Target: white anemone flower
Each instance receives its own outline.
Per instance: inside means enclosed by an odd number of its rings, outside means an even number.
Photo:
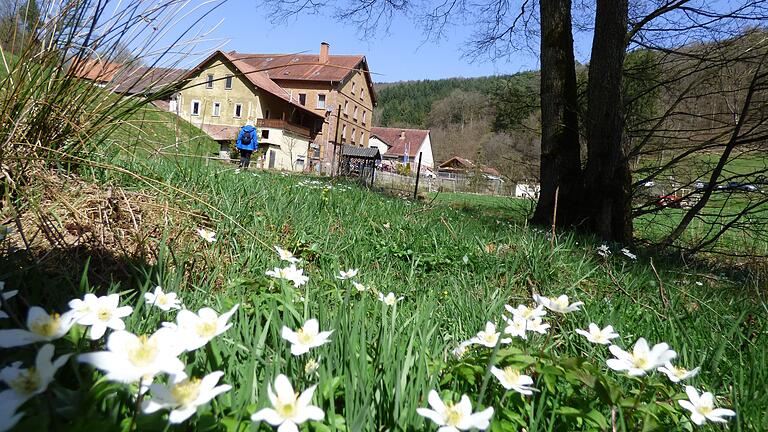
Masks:
[[[562,295],[555,299],[551,299],[544,296],[535,295],[534,299],[539,303],[551,311],[559,313],[570,313],[579,310],[584,303],[579,301],[580,302],[569,303],[569,299],[567,295]]]
[[[487,322],[484,330],[477,333],[476,337],[469,339],[474,343],[482,345],[488,347],[495,347],[499,340],[501,333],[496,331],[496,327],[494,323],[490,322]],[[508,344],[513,340],[510,338],[504,338],[500,340],[502,344]]]
[[[216,241],[216,234],[214,231],[210,231],[204,228],[199,228],[196,233],[206,241],[210,243],[212,243]]]
[[[178,337],[177,333],[166,328],[161,328],[150,336],[138,336],[126,331],[115,331],[108,338],[106,346],[108,351],[103,351],[83,354],[77,357],[79,361],[91,364],[105,372],[108,380],[127,383],[149,380],[160,372],[176,374],[184,370],[184,365],[177,357],[179,350],[176,342]]]
[[[470,340],[466,340],[466,341],[461,342],[458,346],[451,351],[451,352],[455,357],[460,358],[464,356],[468,350],[468,347],[472,345],[474,343]]]
[[[622,253],[631,260],[635,260],[637,259],[637,255],[630,252],[627,248],[624,248],[620,250],[621,252]]]
[[[4,302],[18,294],[18,290],[4,291],[5,282],[0,281],[0,305],[6,303]],[[8,318],[8,314],[0,309],[0,318]]]
[[[305,364],[304,370],[305,374],[309,376],[314,375],[318,375],[317,371],[319,370],[321,357],[316,358],[318,359],[309,359]]]
[[[146,292],[144,296],[146,303],[150,305],[154,305],[164,311],[168,311],[171,309],[181,309],[181,300],[178,298],[176,293],[171,292],[165,293],[160,286],[157,286],[153,293]]]
[[[291,264],[290,266],[283,268],[276,267],[272,270],[265,272],[266,275],[274,278],[287,280],[293,282],[294,286],[298,288],[300,286],[308,282],[309,278],[308,276],[303,275],[303,270],[296,268],[295,264]]]
[[[471,403],[467,395],[462,395],[459,403],[455,404],[443,401],[435,390],[431,390],[428,395],[428,401],[432,409],[422,408],[417,409],[418,414],[431,420],[440,427],[437,432],[455,432],[469,430],[473,428],[484,430],[488,428],[494,411],[493,407],[487,408],[481,412],[473,413]]]
[[[295,264],[301,261],[302,260],[298,258],[293,255],[293,253],[278,246],[274,246],[274,247],[277,252],[279,256],[280,260],[290,262],[288,263]]]
[[[71,308],[71,312],[76,323],[81,318],[89,314],[94,310],[94,306],[98,303],[98,297],[91,293],[85,294],[83,299],[74,299],[68,302],[68,306]]]
[[[541,334],[546,334],[548,329],[551,327],[550,324],[544,323],[541,318],[535,318],[535,319],[527,321],[527,329],[530,331]]]
[[[533,384],[533,379],[529,376],[521,374],[519,370],[510,366],[500,369],[495,366],[491,368],[491,372],[499,381],[504,388],[508,390],[513,390],[524,395],[531,395],[536,389],[530,386]]]
[[[230,390],[231,386],[226,384],[217,386],[218,381],[225,374],[219,370],[209,374],[202,378],[188,378],[186,374],[181,372],[173,376],[169,385],[153,384],[150,387],[152,398],[142,403],[142,409],[144,413],[149,414],[156,412],[162,409],[170,409],[169,422],[173,424],[181,423],[196,413],[198,406],[206,404],[220,394]]]
[[[679,405],[690,412],[691,421],[698,425],[704,424],[707,420],[721,423],[728,422],[722,417],[736,416],[735,412],[729,409],[717,408],[714,407],[714,396],[709,391],[699,395],[697,390],[691,386],[686,386],[685,390],[689,400],[678,400]]]
[[[336,278],[342,280],[350,279],[354,277],[358,274],[358,269],[351,269],[351,268],[346,271],[340,271]]]
[[[53,344],[45,344],[37,353],[34,367],[22,370],[20,361],[0,370],[0,380],[10,388],[0,392],[0,406],[11,406],[14,410],[20,406],[26,401],[38,394],[44,392],[52,381],[57,370],[66,363],[70,356],[68,353],[53,360],[54,348]]]
[[[90,326],[89,337],[93,340],[101,338],[104,334],[107,328],[119,331],[125,329],[125,325],[122,319],[132,313],[133,308],[129,306],[119,307],[119,294],[111,294],[111,295],[99,297],[89,304],[89,312],[77,320],[77,323],[86,326]]]
[[[281,337],[291,343],[291,353],[296,356],[306,353],[312,348],[320,346],[329,342],[328,338],[334,330],[319,332],[319,322],[315,319],[310,319],[305,322],[304,326],[296,331],[292,330],[286,326],[282,326]]]
[[[15,412],[18,407],[12,406],[14,405],[4,403],[0,400],[0,432],[10,431],[21,419],[25,414],[22,412]]]
[[[587,338],[588,341],[592,343],[607,345],[611,344],[611,339],[619,337],[619,334],[614,332],[613,326],[609,325],[602,329],[601,329],[594,323],[590,323],[587,330],[576,329],[575,332]]]
[[[676,357],[676,351],[670,350],[668,344],[662,343],[654,345],[650,350],[647,342],[644,338],[640,338],[635,344],[632,353],[627,352],[615,345],[610,345],[609,350],[616,358],[607,360],[608,367],[617,371],[625,371],[631,376],[641,376],[654,369],[670,361]]]
[[[610,249],[606,244],[600,245],[602,246],[597,247],[597,253],[601,256],[605,258],[607,258],[611,253]]]
[[[364,292],[370,290],[370,287],[361,283],[354,281],[352,281],[352,284],[358,292]]]
[[[251,415],[252,422],[265,421],[271,425],[278,426],[278,432],[298,432],[298,425],[310,420],[319,421],[324,418],[324,412],[318,407],[311,404],[316,385],[310,387],[299,395],[295,392],[288,378],[281,373],[274,381],[274,391],[271,383],[266,391],[273,408],[265,408]]]
[[[691,370],[688,370],[682,367],[678,367],[671,364],[671,362],[666,362],[663,366],[658,368],[657,370],[667,375],[670,380],[674,383],[677,383],[683,380],[696,376],[701,369],[697,367]]]
[[[507,325],[504,329],[504,333],[508,334],[515,337],[519,337],[527,340],[527,331],[530,330],[529,325],[529,321],[523,318],[518,316],[514,316],[511,318],[503,317],[507,323]]]
[[[515,308],[513,308],[509,305],[504,305],[505,309],[513,315],[513,317],[519,317],[526,320],[531,320],[537,318],[541,318],[546,315],[546,311],[544,310],[544,306],[541,304],[533,308],[526,305],[519,305]]]
[[[197,314],[188,310],[180,310],[177,316],[177,332],[181,339],[180,341],[185,351],[192,351],[203,346],[216,336],[220,335],[231,327],[233,324],[228,322],[230,318],[236,311],[239,305],[238,303],[228,311],[219,316],[215,310],[208,308],[203,308],[199,310]]]
[[[48,314],[41,307],[34,306],[29,309],[26,323],[28,330],[16,329],[0,330],[0,348],[7,348],[26,345],[37,342],[46,342],[55,340],[64,336],[69,330],[74,323],[73,314],[69,312],[62,315],[56,313]]]
[[[403,296],[398,297],[397,298],[393,292],[389,292],[386,296],[381,293],[379,293],[378,298],[379,296],[379,300],[388,306],[393,306],[404,298]]]

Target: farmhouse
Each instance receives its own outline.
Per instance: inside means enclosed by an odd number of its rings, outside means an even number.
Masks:
[[[434,164],[430,134],[430,130],[374,127],[371,132],[371,139],[368,147],[377,147],[384,160],[390,163],[399,163],[415,165],[418,161],[418,157],[421,152],[422,156],[422,166],[430,170]]]
[[[368,147],[373,108],[376,100],[366,58],[361,55],[329,55],[329,44],[321,43],[319,54],[252,54],[217,51],[187,74],[184,88],[177,97],[180,115],[201,128],[215,139],[221,141],[235,139],[238,128],[250,120],[260,131],[260,142],[269,146],[267,157],[269,167],[294,170],[310,169],[331,172],[339,165],[341,145]]]

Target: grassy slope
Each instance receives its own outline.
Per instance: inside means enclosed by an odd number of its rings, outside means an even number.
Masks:
[[[320,351],[325,361],[319,381],[343,376],[344,397],[351,413],[360,411],[359,421],[369,424],[423,424],[413,411],[437,377],[426,378],[426,364],[442,356],[445,350],[478,331],[486,320],[497,319],[503,303],[526,303],[531,285],[544,294],[566,293],[587,302],[586,312],[563,324],[565,330],[584,327],[590,322],[615,325],[625,347],[642,335],[653,341],[666,341],[676,348],[684,365],[703,365],[703,372],[693,383],[729,397],[739,414],[736,429],[759,430],[768,426],[765,414],[768,404],[762,385],[768,378],[765,362],[768,356],[762,309],[739,284],[713,275],[701,276],[674,263],[657,264],[671,305],[667,310],[659,300],[659,287],[645,257],[633,264],[617,256],[605,264],[594,253],[595,245],[571,236],[560,236],[554,251],[546,234],[506,223],[496,223],[441,206],[430,208],[397,199],[385,198],[357,187],[327,192],[299,185],[300,177],[288,177],[273,173],[257,173],[237,176],[219,166],[204,168],[198,161],[178,161],[156,164],[156,172],[184,190],[193,192],[234,220],[227,220],[204,205],[192,204],[212,217],[220,241],[213,245],[188,245],[189,250],[175,252],[177,261],[204,258],[211,264],[207,272],[182,276],[172,272],[163,276],[169,289],[177,289],[194,298],[188,305],[245,303],[238,327],[221,346],[224,362],[245,361],[242,368],[228,370],[228,382],[245,383],[232,399],[233,407],[254,403],[251,377],[256,377],[262,391],[265,378],[278,370],[298,370],[302,365],[286,353],[286,346],[277,336],[281,324],[294,325],[299,317],[317,316],[324,327],[337,328],[332,346]],[[365,367],[348,350],[365,350],[359,340],[389,328],[375,300],[353,298],[351,288],[332,277],[341,268],[361,268],[361,281],[406,297],[399,307],[393,351],[382,352]],[[262,272],[279,264],[270,246],[278,244],[304,253],[310,278],[305,303],[288,303]],[[395,419],[380,413],[374,415],[358,406],[371,397],[363,383],[379,383],[394,398]],[[576,343],[557,348],[573,355],[581,350]],[[398,364],[392,371],[376,371],[377,361],[389,367]],[[413,385],[397,386],[406,375]],[[361,305],[347,309],[349,301]]]

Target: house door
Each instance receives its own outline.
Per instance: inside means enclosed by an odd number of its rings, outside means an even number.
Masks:
[[[276,154],[275,150],[270,150],[269,152],[268,167],[269,169],[273,169],[275,165],[275,162]]]

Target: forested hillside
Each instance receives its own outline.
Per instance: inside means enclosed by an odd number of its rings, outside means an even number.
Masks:
[[[537,156],[536,145],[538,141],[538,75],[534,72],[526,72],[513,75],[472,78],[459,78],[376,84],[378,103],[373,122],[379,126],[425,128],[431,129],[434,155],[438,162],[457,155],[495,167],[507,176],[525,178],[534,176]]]

